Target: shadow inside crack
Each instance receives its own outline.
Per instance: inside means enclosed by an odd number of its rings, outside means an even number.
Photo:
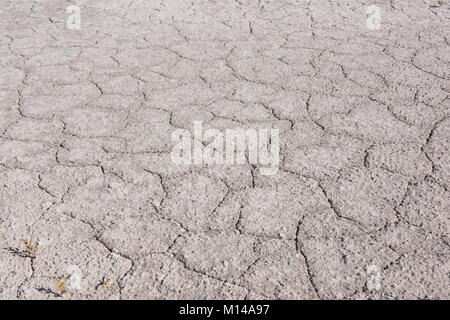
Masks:
[[[10,248],[5,248],[3,249],[16,256],[23,258],[28,258],[30,257],[28,253],[24,251],[20,250],[16,248],[8,247]]]
[[[55,297],[62,297],[61,295],[57,293],[50,289],[41,287],[42,288],[34,288],[38,291],[45,294],[52,295]]]

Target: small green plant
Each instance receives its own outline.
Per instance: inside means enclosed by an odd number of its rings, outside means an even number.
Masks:
[[[438,2],[439,6],[440,6],[444,5],[444,1],[442,0],[438,0]]]
[[[28,241],[27,239],[21,239],[25,246],[25,251],[29,258],[35,258],[37,253],[38,245],[37,243],[35,244],[32,243],[32,241]]]
[[[58,276],[56,279],[57,284],[57,288],[61,296],[67,292],[66,287],[66,280],[64,279],[60,279]]]
[[[98,290],[100,288],[102,288],[106,286],[110,281],[110,279],[105,276],[103,276],[102,280],[96,285],[95,289]]]
[[[110,281],[110,279],[106,277],[103,277],[103,278],[100,284],[99,285],[100,288],[102,288],[106,286]]]

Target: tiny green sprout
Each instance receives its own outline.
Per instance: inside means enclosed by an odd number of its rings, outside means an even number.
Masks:
[[[67,292],[66,287],[66,280],[63,280],[57,277],[56,279],[58,290],[62,296],[64,294]]]
[[[38,246],[37,242],[36,244],[34,244],[26,239],[21,239],[25,246],[25,252],[27,253],[28,257],[35,258],[37,253]]]
[[[102,280],[101,284],[100,282],[100,287],[102,288],[106,286],[110,281],[110,279],[106,277],[105,276]]]

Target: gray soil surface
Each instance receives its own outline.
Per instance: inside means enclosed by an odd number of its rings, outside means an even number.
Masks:
[[[0,0],[0,299],[344,299],[450,299],[449,191],[450,179],[450,6],[431,0],[375,0],[371,1],[283,0],[95,0],[81,1],[52,0]],[[202,121],[204,126],[221,130],[229,128],[276,128],[280,130],[280,166],[277,175],[260,176],[257,165],[176,165],[171,161],[172,132],[182,127],[192,131],[193,121]],[[80,5],[81,29],[68,29],[69,5]],[[371,27],[372,11],[366,11],[374,4],[380,11],[380,29]]]

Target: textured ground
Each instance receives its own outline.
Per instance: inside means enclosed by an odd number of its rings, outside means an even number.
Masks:
[[[346,1],[306,0],[193,0],[98,0],[81,2],[81,30],[68,30],[66,7],[77,2],[58,0],[25,1],[0,0],[0,299],[89,298],[188,298],[285,299],[348,298],[450,298],[449,179],[450,10],[448,5],[437,6],[437,1],[401,0]],[[257,166],[175,166],[171,160],[171,133],[178,128],[191,129],[195,119],[212,128],[280,128],[281,160],[280,172],[272,176],[259,176]],[[381,30],[370,30],[367,25],[367,7],[375,4],[381,9]],[[58,290],[56,278],[67,281],[65,294]],[[28,252],[21,238],[31,243]]]

